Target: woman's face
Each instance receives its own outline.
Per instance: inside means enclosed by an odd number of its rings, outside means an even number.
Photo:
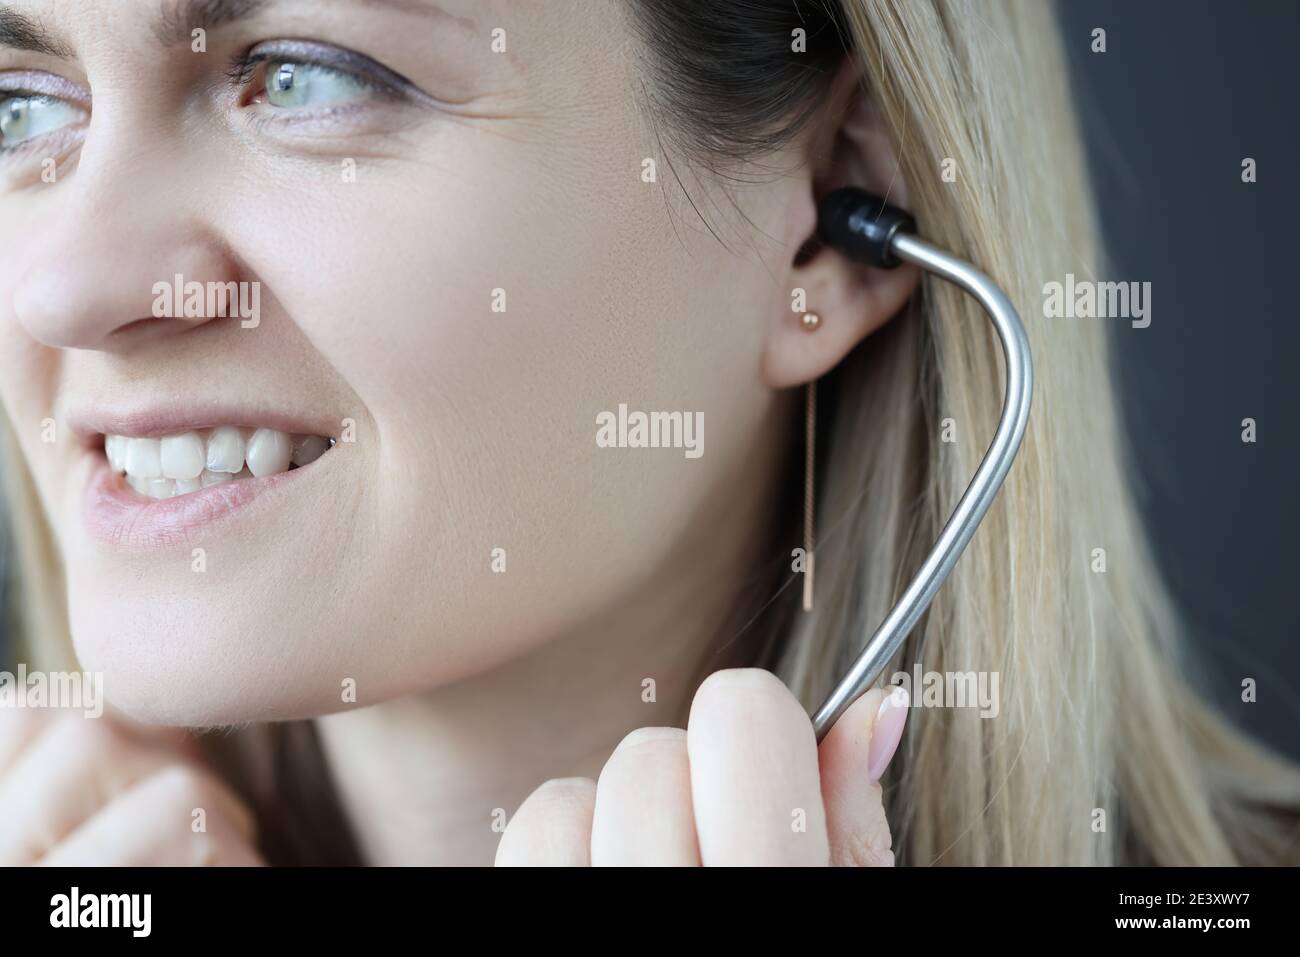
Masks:
[[[165,0],[113,0],[2,0],[0,90],[4,153],[0,155],[0,390],[66,564],[72,630],[83,668],[104,672],[109,700],[144,719],[201,725],[334,711],[350,678],[362,705],[452,680],[516,657],[617,607],[681,556],[683,542],[731,537],[736,482],[750,482],[756,445],[769,444],[775,394],[759,370],[769,325],[790,313],[790,289],[779,266],[803,237],[787,228],[799,184],[779,177],[723,195],[661,146],[666,140],[642,106],[645,70],[626,9],[607,0],[553,4],[472,0]],[[106,461],[104,435],[155,438],[224,426],[334,439],[337,445],[299,470],[230,480],[161,500],[133,490]],[[598,417],[620,409],[693,415],[695,448],[609,448],[597,443]],[[179,283],[246,283],[235,315],[155,317]],[[136,472],[149,474],[149,446],[141,445]],[[680,175],[709,228],[676,183]]]

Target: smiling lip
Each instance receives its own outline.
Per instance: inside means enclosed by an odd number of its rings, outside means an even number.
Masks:
[[[112,471],[102,453],[92,453],[97,455],[84,495],[84,515],[87,528],[93,538],[110,546],[139,549],[165,548],[192,542],[199,531],[207,529],[251,503],[261,495],[287,482],[295,481],[302,469],[223,483],[167,499],[149,499],[137,493],[126,484],[125,477]]]
[[[331,437],[336,436],[339,419],[290,415],[270,410],[221,405],[204,405],[199,407],[183,408],[169,407],[111,410],[100,407],[70,408],[65,417],[70,428],[88,447],[100,444],[102,436],[112,434],[140,437],[154,437],[225,425],[253,428],[271,428],[290,434],[304,434]]]
[[[83,445],[89,471],[83,498],[83,516],[89,536],[103,544],[124,549],[159,549],[190,543],[262,496],[299,479],[300,473],[320,467],[320,463],[260,477],[247,477],[210,486],[172,498],[154,499],[141,495],[127,484],[125,476],[111,469],[103,447],[104,435],[155,437],[224,424],[277,429],[289,433],[330,436],[339,420],[289,415],[263,409],[207,404],[185,408],[153,406],[111,410],[101,405],[69,409],[64,419]]]

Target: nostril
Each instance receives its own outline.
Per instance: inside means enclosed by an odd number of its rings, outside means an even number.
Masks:
[[[128,323],[114,330],[111,335],[115,337],[129,335],[139,331],[149,325],[158,323],[159,320],[149,317],[136,320]]]
[[[206,322],[206,319],[164,318],[146,317],[129,322],[109,332],[106,342],[119,348],[125,344],[183,332]]]

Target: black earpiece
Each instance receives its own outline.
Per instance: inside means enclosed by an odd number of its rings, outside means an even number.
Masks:
[[[901,261],[890,248],[895,235],[900,232],[913,233],[916,229],[915,219],[906,211],[886,204],[882,198],[855,187],[845,187],[828,194],[819,204],[817,233],[821,241],[852,260],[883,268],[895,268]]]

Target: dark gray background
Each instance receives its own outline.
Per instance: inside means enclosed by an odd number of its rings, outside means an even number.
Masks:
[[[1300,758],[1300,620],[1294,544],[1300,532],[1296,495],[1300,465],[1296,418],[1300,411],[1296,374],[1300,345],[1295,293],[1300,245],[1300,4],[1292,0],[1245,2],[1065,0],[1059,5],[1115,279],[1152,281],[1152,323],[1147,329],[1114,328],[1139,494],[1160,561],[1203,654],[1208,693],[1248,730]],[[1259,701],[1248,705],[1239,701],[1242,677],[1256,678]],[[1098,26],[1107,30],[1107,53],[1091,53],[1091,31]],[[1241,161],[1248,156],[1257,161],[1257,183],[1241,183]],[[1241,419],[1257,420],[1257,444],[1241,443]]]

